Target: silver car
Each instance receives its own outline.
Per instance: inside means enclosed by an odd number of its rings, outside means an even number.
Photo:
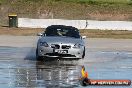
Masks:
[[[85,54],[85,47],[83,39],[83,37],[86,37],[84,36],[80,36],[79,31],[77,28],[71,26],[57,25],[52,25],[48,27],[47,27],[44,33],[39,34],[40,37],[37,44],[36,54],[36,58],[39,59],[41,59],[43,57],[47,57],[64,58],[77,58],[79,59],[84,58]]]

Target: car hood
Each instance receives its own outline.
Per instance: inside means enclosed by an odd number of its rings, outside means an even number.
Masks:
[[[74,44],[78,43],[84,45],[84,44],[83,40],[79,38],[65,37],[54,37],[50,36],[52,37],[42,37],[39,39],[39,43],[40,41],[43,42],[47,42],[49,44]]]

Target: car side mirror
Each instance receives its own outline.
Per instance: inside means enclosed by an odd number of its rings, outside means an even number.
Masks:
[[[82,39],[86,39],[86,36],[82,36]]]
[[[38,33],[37,36],[43,36],[43,33]]]

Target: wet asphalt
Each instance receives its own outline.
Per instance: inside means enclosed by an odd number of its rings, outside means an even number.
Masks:
[[[86,49],[86,55],[84,59],[76,60],[63,60],[51,59],[47,61],[37,61],[35,57],[35,47],[13,47],[1,46],[0,49],[0,88],[83,88],[80,84],[78,79],[79,79],[81,67],[83,64],[85,67],[86,71],[88,71],[90,80],[91,79],[128,79],[132,80],[132,52],[120,51],[95,51],[97,50],[92,51],[88,49]],[[104,86],[98,87],[100,86],[88,86],[88,88],[132,88],[132,86],[112,86],[108,87]]]

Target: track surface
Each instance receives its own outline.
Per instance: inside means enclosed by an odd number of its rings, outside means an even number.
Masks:
[[[132,45],[132,40],[125,40],[119,39],[121,40],[115,39],[86,39],[85,41],[87,46],[86,51],[86,55],[85,59],[81,60],[64,60],[56,61],[58,60],[41,61],[41,62],[36,60],[35,56],[36,42],[38,38],[33,36],[0,36],[0,66],[0,88],[10,88],[19,87],[26,88],[24,87],[33,88],[33,87],[40,88],[59,88],[57,87],[66,88],[84,88],[78,83],[78,78],[80,74],[81,65],[84,65],[89,74],[90,79],[128,79],[132,80]],[[131,88],[132,86],[124,87],[117,87],[111,86],[113,87],[107,87],[110,88]],[[89,88],[99,88],[96,86],[92,87]],[[102,86],[101,88],[106,88]]]

